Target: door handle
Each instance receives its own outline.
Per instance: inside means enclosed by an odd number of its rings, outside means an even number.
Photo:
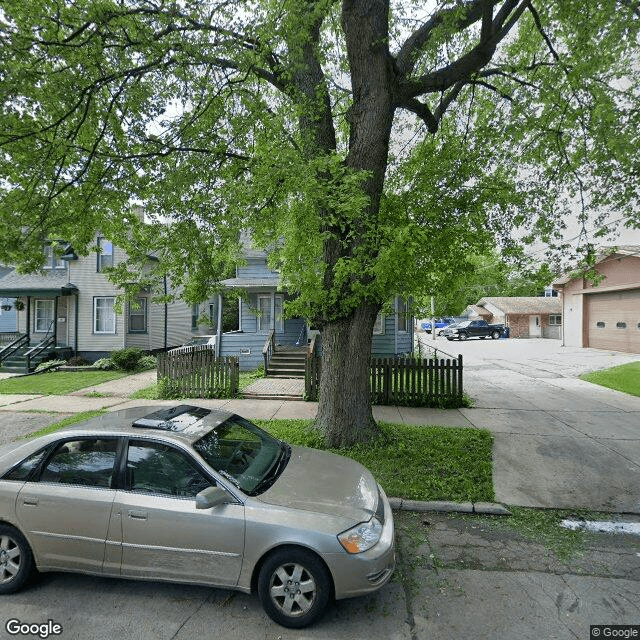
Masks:
[[[29,506],[37,506],[39,502],[38,498],[36,497],[25,497],[23,500],[23,504]]]
[[[147,512],[144,511],[130,510],[129,509],[128,514],[131,519],[142,520],[146,520],[147,518]]]

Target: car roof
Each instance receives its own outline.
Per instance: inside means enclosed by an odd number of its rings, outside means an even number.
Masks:
[[[25,457],[54,441],[76,437],[112,437],[151,438],[190,446],[208,432],[236,414],[218,409],[208,409],[191,405],[160,405],[156,406],[140,406],[111,412],[26,441],[15,442],[0,448],[0,474]]]

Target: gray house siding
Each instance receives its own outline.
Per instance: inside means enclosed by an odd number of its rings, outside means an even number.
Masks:
[[[13,307],[10,311],[2,310],[0,308],[0,332],[15,332],[17,327],[17,313]],[[14,304],[14,299],[7,299],[6,304]]]
[[[264,363],[262,351],[266,340],[266,335],[259,333],[234,332],[222,334],[221,341],[220,356],[224,357],[229,356],[235,356],[239,358],[239,364],[240,370],[250,370],[255,369]]]

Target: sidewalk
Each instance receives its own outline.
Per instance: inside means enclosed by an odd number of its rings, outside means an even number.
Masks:
[[[603,388],[574,378],[551,375],[541,378],[536,367],[529,376],[526,369],[505,371],[500,363],[488,363],[484,367],[469,371],[465,378],[466,389],[475,401],[475,407],[449,410],[380,406],[372,408],[376,420],[392,423],[480,428],[488,429],[493,435],[494,488],[497,502],[508,505],[549,508],[580,508],[640,515],[640,398]],[[136,390],[148,386],[155,380],[155,372],[151,371],[90,387],[70,396],[0,395],[0,412],[52,412],[63,414],[104,409],[111,411],[137,406],[172,405],[174,400],[135,400],[127,396]],[[252,419],[314,419],[318,403],[277,399],[185,399],[178,402],[225,409]]]

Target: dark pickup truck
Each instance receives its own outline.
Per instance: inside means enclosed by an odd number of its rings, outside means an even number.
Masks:
[[[496,339],[500,338],[503,334],[504,328],[504,324],[489,324],[484,320],[468,320],[446,328],[441,333],[449,340],[459,339],[460,340],[466,340],[470,338],[478,337],[482,339],[489,337]]]

